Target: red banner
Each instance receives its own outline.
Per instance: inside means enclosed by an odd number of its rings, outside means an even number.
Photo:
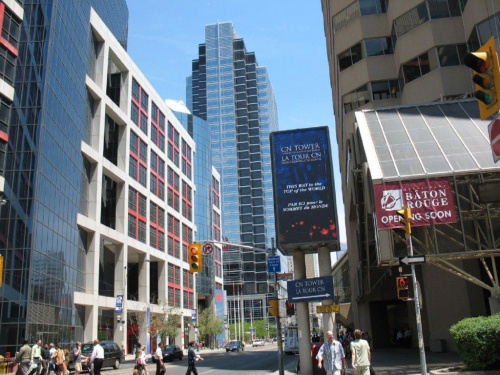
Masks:
[[[457,221],[456,216],[453,194],[448,178],[442,178],[438,179],[433,179],[406,181],[374,185],[374,190],[377,218],[377,225],[380,230],[398,228],[404,227],[397,212],[406,204],[412,211],[411,226],[423,226],[435,224],[453,223]]]

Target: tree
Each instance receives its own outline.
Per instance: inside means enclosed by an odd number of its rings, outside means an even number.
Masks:
[[[218,334],[223,332],[224,328],[223,321],[219,318],[213,313],[212,308],[206,308],[199,314],[198,321],[198,326],[200,337],[204,337],[209,336],[209,342],[212,344],[214,337]]]
[[[162,338],[169,337],[173,338],[173,342],[175,345],[175,340],[177,333],[178,326],[180,321],[181,315],[178,309],[169,306],[165,303],[160,303],[159,304],[162,308],[164,314],[156,314],[151,316],[150,321],[149,331],[151,335],[155,335],[160,334]]]

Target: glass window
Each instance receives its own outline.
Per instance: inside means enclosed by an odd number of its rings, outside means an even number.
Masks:
[[[394,20],[394,32],[397,38],[399,38],[408,32],[426,22],[430,19],[427,8],[426,2],[424,2]]]
[[[344,109],[346,113],[354,110],[370,101],[370,98],[368,92],[367,85],[364,85],[356,90],[343,96]]]
[[[371,84],[372,93],[372,97],[374,101],[379,100],[383,100],[397,98],[401,95],[400,94],[398,80],[389,80],[385,81],[373,82]]]
[[[341,71],[349,67],[362,59],[362,54],[361,45],[362,44],[358,43],[346,51],[340,54],[339,54],[338,58],[339,70]]]
[[[364,16],[368,15],[386,13],[387,11],[387,1],[389,0],[359,0],[359,4],[361,15]]]
[[[139,86],[138,82],[134,79],[132,81],[132,96],[137,102],[139,99]]]
[[[365,42],[366,56],[375,56],[380,55],[393,54],[392,39],[389,37],[383,37],[379,38],[366,39]]]
[[[466,47],[464,43],[459,45],[455,45],[441,46],[437,47],[438,56],[439,60],[439,65],[442,67],[460,65],[462,64],[461,58],[466,52]]]

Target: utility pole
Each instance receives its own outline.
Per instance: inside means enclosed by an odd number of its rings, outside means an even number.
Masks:
[[[425,352],[421,319],[419,294],[415,268],[415,264],[411,263],[411,273],[413,284],[414,301],[418,336],[418,341],[420,356],[421,371],[422,375],[427,375],[427,370]],[[406,204],[402,209],[397,211],[402,218],[402,221],[404,225],[407,250],[408,255],[412,258],[413,252],[411,230],[411,210]]]

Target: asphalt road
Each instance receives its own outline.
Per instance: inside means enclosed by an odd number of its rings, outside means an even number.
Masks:
[[[243,375],[268,375],[278,370],[278,353],[276,345],[268,345],[263,347],[246,347],[244,351],[236,352],[225,352],[225,350],[214,350],[206,349],[198,352],[205,360],[196,362],[199,375],[205,374],[220,375],[228,375],[236,373]],[[184,356],[182,361],[177,360],[166,363],[166,375],[185,375],[187,368],[187,356]],[[106,368],[102,370],[102,375],[132,375],[134,364],[131,362],[121,364],[120,369],[116,370]],[[148,370],[150,375],[155,375],[156,365],[152,363],[148,363]],[[284,358],[285,365],[295,360],[294,356],[285,355]]]

